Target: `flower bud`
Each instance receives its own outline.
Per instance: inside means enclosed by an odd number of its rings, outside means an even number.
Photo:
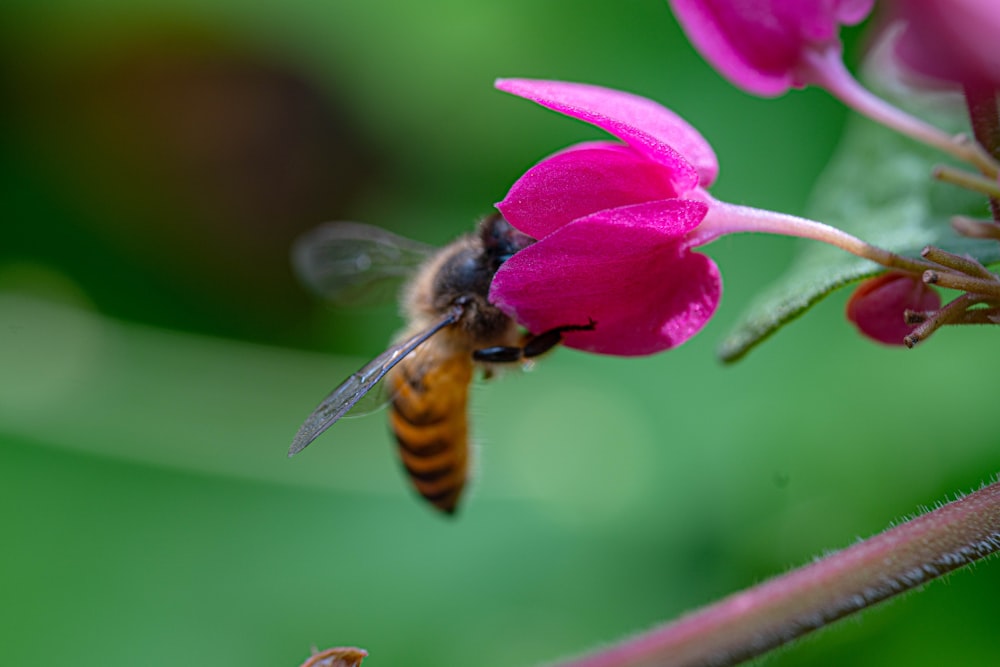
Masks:
[[[935,290],[924,283],[920,276],[906,273],[890,272],[863,281],[857,288],[847,303],[846,316],[864,336],[886,345],[903,346],[905,337],[915,329],[915,325],[907,324],[904,318],[905,311],[932,311],[940,309],[940,296]]]

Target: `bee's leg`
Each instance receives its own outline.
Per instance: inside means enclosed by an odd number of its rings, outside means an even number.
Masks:
[[[593,330],[596,324],[592,319],[587,325],[566,325],[547,330],[537,335],[527,335],[521,346],[497,346],[473,351],[473,360],[492,363],[511,363],[533,358],[546,353],[561,342],[563,333],[570,331],[576,331]]]

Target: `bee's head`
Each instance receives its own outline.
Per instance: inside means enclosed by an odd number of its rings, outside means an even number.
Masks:
[[[494,213],[484,219],[479,226],[479,235],[486,258],[494,272],[500,265],[519,251],[535,242],[535,240],[514,228],[500,213]]]

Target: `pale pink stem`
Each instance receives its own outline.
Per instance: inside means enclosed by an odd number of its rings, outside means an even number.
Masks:
[[[703,245],[723,235],[741,232],[756,232],[798,237],[820,241],[840,248],[850,253],[888,267],[919,273],[934,267],[930,263],[902,256],[867,243],[839,229],[816,221],[781,213],[721,202],[701,191],[695,196],[709,204],[708,212],[704,220],[688,237],[691,246]]]
[[[921,585],[948,572],[967,565],[1000,549],[1000,483],[995,483],[965,497],[816,562],[726,598],[717,603],[585,657],[558,663],[555,667],[681,667],[733,665],[766,652],[843,617]]]
[[[850,108],[863,115],[898,132],[942,151],[962,161],[972,164],[989,177],[996,178],[1000,172],[1000,166],[978,143],[963,136],[953,136],[903,111],[874,94],[859,83],[844,65],[839,49],[828,48],[821,50],[813,50],[805,52],[799,71],[804,80],[824,88]]]

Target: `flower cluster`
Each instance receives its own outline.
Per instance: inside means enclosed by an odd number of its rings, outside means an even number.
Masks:
[[[593,329],[567,331],[565,345],[595,353],[630,356],[651,354],[678,346],[700,331],[716,311],[721,295],[721,277],[715,262],[695,249],[727,233],[752,231],[806,237],[829,243],[897,270],[862,284],[848,306],[848,316],[864,335],[888,344],[902,344],[914,327],[903,319],[906,312],[932,313],[940,309],[939,296],[920,276],[929,265],[876,248],[827,225],[791,216],[718,202],[707,193],[719,170],[713,148],[690,124],[665,107],[636,95],[585,84],[502,78],[496,88],[603,129],[614,139],[576,144],[544,159],[519,178],[497,207],[509,222],[539,241],[515,255],[498,270],[489,295],[492,301],[532,332],[593,321]],[[989,180],[997,177],[997,163],[975,143],[962,142],[894,108],[864,89],[848,72],[842,61],[840,27],[860,23],[873,10],[874,0],[668,0],[693,44],[726,78],[751,93],[772,97],[809,84],[823,86],[853,108],[888,126],[975,165]],[[1000,51],[992,46],[1000,15],[987,0],[900,0],[889,3],[888,14],[903,25],[896,47],[900,60],[922,73],[985,89],[992,96],[1000,85]]]
[[[840,26],[858,24],[871,13],[875,0],[668,0],[693,45],[718,70],[735,85],[757,95],[774,96],[809,85],[822,86],[849,107],[885,125],[972,164],[996,178],[996,164],[977,146],[955,141],[953,137],[896,108],[869,92],[854,79],[843,63]],[[962,84],[989,82],[994,91],[1000,79],[1000,57],[995,46],[999,17],[993,0],[889,0],[887,10],[904,32],[896,48],[903,62],[909,62],[920,71]]]

